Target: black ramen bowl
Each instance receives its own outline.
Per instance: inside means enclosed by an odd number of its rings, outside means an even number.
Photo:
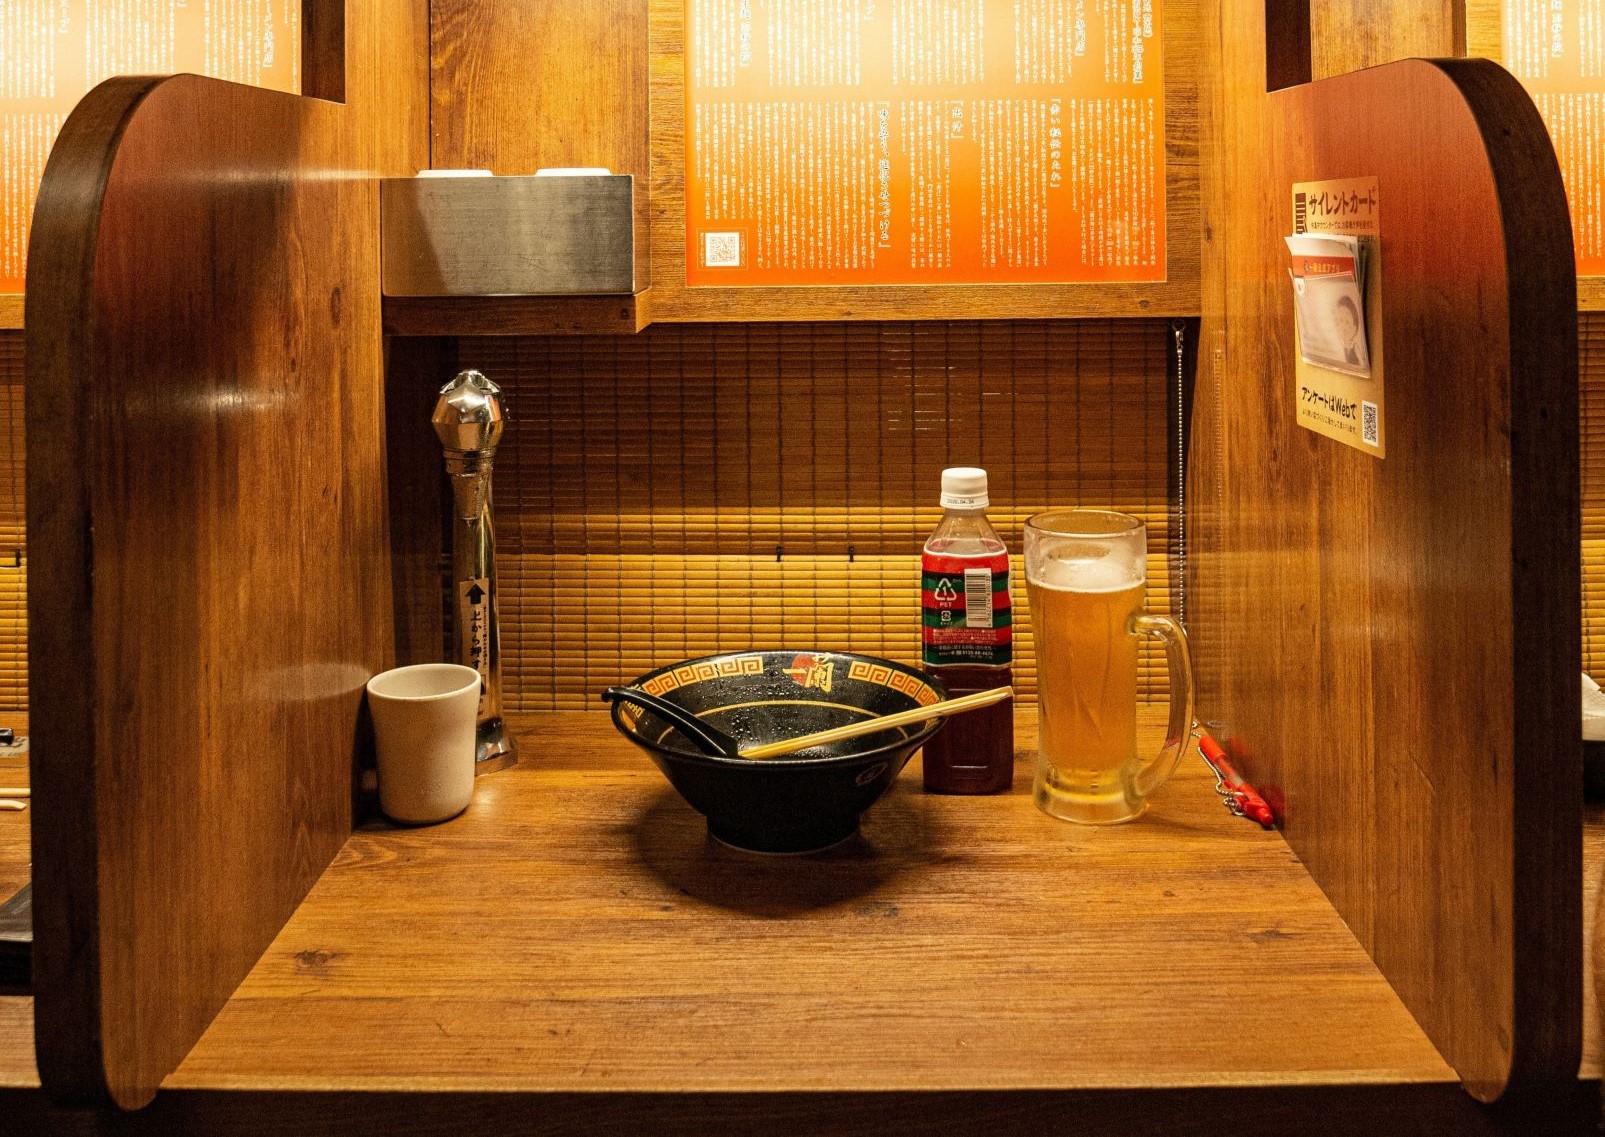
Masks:
[[[942,727],[941,719],[883,731],[781,757],[757,760],[708,756],[675,727],[652,712],[619,700],[610,711],[616,728],[645,751],[685,800],[705,816],[711,835],[736,848],[772,853],[806,852],[834,845],[857,832],[860,814],[883,795],[915,751]],[[670,665],[637,678],[631,685],[671,701],[747,745],[774,742],[928,704],[948,697],[939,682],[910,667],[883,659],[855,654],[793,651],[756,651],[700,658]]]

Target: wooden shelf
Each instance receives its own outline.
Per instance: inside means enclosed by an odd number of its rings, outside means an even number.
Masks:
[[[226,1089],[268,1102],[314,1093],[623,1094],[613,1104],[672,1092],[681,1102],[765,1093],[1087,1092],[1411,1087],[1434,1107],[1471,1100],[1280,837],[1226,814],[1201,763],[1188,761],[1140,823],[1101,830],[1046,819],[1029,803],[1029,763],[1019,765],[1014,793],[985,799],[921,794],[917,758],[847,846],[805,858],[759,858],[710,841],[701,821],[599,713],[515,717],[524,761],[481,780],[470,812],[443,826],[408,830],[373,824],[356,833],[166,1086],[163,1098]],[[0,998],[0,1087],[33,1087],[30,1000]],[[1588,839],[1591,890],[1605,849],[1605,826],[1593,816]],[[1583,1076],[1599,1074],[1592,1010]],[[1021,758],[1034,746],[1034,729],[1022,714]]]
[[[20,294],[0,294],[0,330],[11,330],[22,329],[24,325],[24,296]]]
[[[634,334],[651,322],[650,289],[633,295],[575,296],[383,297],[383,323],[386,334],[398,336],[488,336],[586,334]]]

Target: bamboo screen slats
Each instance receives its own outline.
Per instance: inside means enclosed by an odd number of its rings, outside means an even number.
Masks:
[[[673,659],[756,644],[817,646],[915,658],[917,549],[936,521],[935,488],[942,465],[978,460],[992,472],[993,518],[1017,551],[1024,517],[1047,502],[1115,505],[1150,521],[1150,609],[1169,605],[1165,463],[1169,332],[1162,320],[1091,323],[655,326],[635,337],[464,340],[462,360],[507,383],[514,419],[497,463],[496,488],[507,693],[514,710],[590,706],[600,687]],[[23,523],[22,333],[0,333],[0,711],[26,711],[25,543]],[[1581,315],[1584,671],[1605,680],[1605,313]],[[1016,563],[1017,683],[1034,690],[1026,600]],[[1164,698],[1159,658],[1145,659],[1145,696]]]
[[[1605,313],[1581,313],[1578,319],[1579,348],[1582,538],[1583,588],[1583,670],[1598,680],[1605,680]]]
[[[992,518],[1017,554],[1025,517],[1049,504],[1114,508],[1142,515],[1150,526],[1149,607],[1161,612],[1170,606],[1167,403],[1173,383],[1167,321],[657,325],[638,336],[464,340],[460,359],[505,385],[512,420],[497,459],[495,484],[505,687],[513,709],[595,708],[601,688],[681,658],[754,646],[849,650],[917,660],[919,549],[939,519],[939,472],[946,465],[979,464],[991,473]],[[1036,687],[1025,588],[1015,558],[1016,683],[1029,699]],[[1163,661],[1158,651],[1144,655],[1144,693],[1164,698]]]
[[[0,414],[4,419],[4,429],[0,429],[0,712],[26,710],[27,700],[25,527],[24,523],[23,372],[23,334],[19,331],[0,331]]]

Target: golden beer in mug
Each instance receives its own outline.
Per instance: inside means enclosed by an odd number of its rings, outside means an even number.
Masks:
[[[1149,795],[1173,773],[1192,730],[1191,674],[1185,635],[1173,619],[1145,614],[1146,534],[1140,519],[1119,513],[1089,510],[1064,510],[1035,515],[1025,525],[1025,565],[1036,659],[1040,723],[1032,796],[1040,809],[1053,816],[1088,824],[1111,824],[1134,819],[1144,811]],[[1144,763],[1135,750],[1139,641],[1148,636],[1165,642],[1171,685],[1170,724],[1160,755]]]

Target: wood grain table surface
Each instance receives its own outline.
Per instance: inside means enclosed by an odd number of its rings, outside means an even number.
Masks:
[[[167,1085],[217,1088],[657,1090],[1020,1088],[1454,1080],[1443,1063],[1278,836],[1227,815],[1195,761],[1138,825],[1085,829],[1041,816],[1030,803],[1024,763],[1008,797],[954,798],[922,794],[915,765],[865,818],[861,839],[829,853],[797,858],[754,857],[710,842],[701,820],[601,715],[572,713],[521,723],[521,766],[482,780],[469,813],[437,828],[357,833]]]
[[[0,811],[0,905],[30,879],[29,866],[29,821],[32,811],[25,810],[17,812]],[[29,773],[26,754],[0,754],[0,787],[29,786]],[[27,735],[27,719],[25,715],[0,712],[0,727],[10,727],[19,740]]]
[[[408,830],[375,825],[359,830],[166,1086],[263,1091],[393,1090],[524,1091],[1071,1089],[1454,1082],[1447,1068],[1279,836],[1226,814],[1200,761],[1188,760],[1138,824],[1083,829],[1039,815],[1028,799],[1033,725],[1022,718],[1015,792],[996,798],[952,798],[921,794],[917,759],[865,820],[860,838],[820,855],[780,858],[740,854],[707,839],[701,820],[600,714],[568,713],[515,719],[523,762],[481,780],[469,812],[441,826]],[[29,999],[0,999],[0,1086],[34,1086]],[[1593,809],[1586,841],[1593,890],[1605,852],[1605,814]],[[1598,1075],[1597,1029],[1590,999],[1584,1076]]]
[[[38,1079],[34,1064],[32,1029],[32,999],[0,996],[0,1086],[37,1085]],[[0,905],[30,880],[29,832],[30,809],[18,812],[0,812]],[[0,755],[0,786],[30,785],[26,756]],[[19,738],[27,735],[27,717],[19,714],[0,714],[0,726],[10,726]]]

